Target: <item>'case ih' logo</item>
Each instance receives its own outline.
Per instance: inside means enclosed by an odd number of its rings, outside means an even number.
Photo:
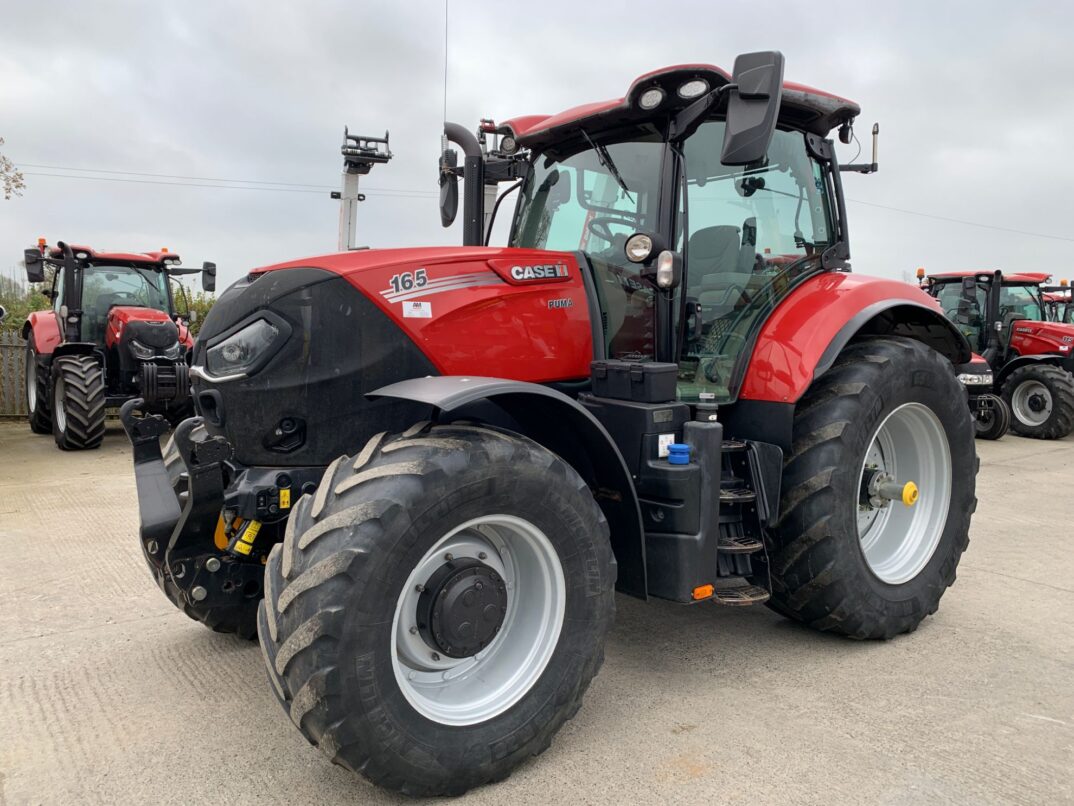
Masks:
[[[566,264],[554,264],[528,265],[524,266],[516,265],[510,268],[511,277],[517,281],[534,281],[569,277]]]

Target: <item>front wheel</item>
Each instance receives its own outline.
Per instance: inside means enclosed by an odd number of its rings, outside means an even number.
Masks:
[[[103,440],[105,429],[106,388],[103,369],[93,356],[81,355],[69,355],[56,358],[53,363],[51,388],[52,392],[52,429],[56,445],[64,450],[81,450],[98,448]]]
[[[785,462],[780,520],[773,534],[771,605],[780,613],[818,629],[861,639],[890,637],[914,630],[925,616],[935,612],[968,543],[970,517],[975,508],[976,457],[973,424],[963,390],[946,359],[918,342],[903,338],[879,338],[852,343],[796,405],[792,449]]]
[[[1050,364],[1038,363],[1020,367],[1012,372],[1003,383],[1002,394],[1012,413],[1011,429],[1021,436],[1043,439],[1061,439],[1074,430],[1074,378],[1062,368]]]
[[[48,409],[48,368],[42,365],[33,344],[33,336],[31,333],[27,342],[25,368],[25,381],[28,418],[31,431],[36,434],[52,434],[51,414]]]
[[[613,619],[615,568],[605,521],[587,486],[569,465],[529,440],[489,429],[465,426],[416,427],[397,437],[376,436],[357,457],[342,457],[329,467],[315,496],[303,496],[291,516],[285,539],[269,556],[258,632],[275,692],[299,730],[331,759],[382,786],[414,796],[458,795],[473,787],[504,778],[522,761],[546,749],[555,733],[579,708],[583,694],[603,659],[603,642]]]

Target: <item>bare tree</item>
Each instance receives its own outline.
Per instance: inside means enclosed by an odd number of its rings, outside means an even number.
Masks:
[[[24,179],[22,173],[16,169],[14,164],[4,155],[0,153],[0,183],[2,183],[3,193],[5,200],[9,200],[14,196],[21,196],[25,185]],[[0,138],[0,147],[4,144],[3,138]]]

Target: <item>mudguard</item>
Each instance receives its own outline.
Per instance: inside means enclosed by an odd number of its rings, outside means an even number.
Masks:
[[[639,598],[647,598],[645,544],[640,507],[629,471],[617,447],[604,427],[576,401],[560,392],[538,384],[489,377],[434,376],[398,382],[367,393],[367,397],[389,397],[423,403],[448,414],[484,401],[494,404],[516,423],[520,433],[554,452],[570,464],[595,491],[596,499],[609,523],[612,547],[618,566],[617,590]]]
[[[1055,354],[1041,354],[1037,355],[1019,356],[1009,361],[996,372],[994,379],[994,389],[999,390],[1007,377],[1015,370],[1030,364],[1038,364],[1042,363],[1055,365],[1069,372],[1074,371],[1074,357]]]
[[[936,350],[954,363],[966,363],[973,355],[964,336],[937,308],[935,302],[923,291],[907,283],[855,274],[828,272],[805,281],[782,301],[764,324],[757,338],[740,394],[739,399],[793,404],[804,394],[812,382],[830,368],[848,342],[858,335],[889,335],[913,338]]]
[[[55,349],[62,341],[57,314],[51,310],[31,312],[22,328],[22,335],[25,340],[33,339],[33,347],[39,356],[51,355]]]

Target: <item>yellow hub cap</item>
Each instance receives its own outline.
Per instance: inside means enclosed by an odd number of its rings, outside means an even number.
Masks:
[[[902,503],[908,507],[912,507],[917,501],[919,496],[919,492],[918,488],[914,482],[910,481],[903,486],[901,497]]]

